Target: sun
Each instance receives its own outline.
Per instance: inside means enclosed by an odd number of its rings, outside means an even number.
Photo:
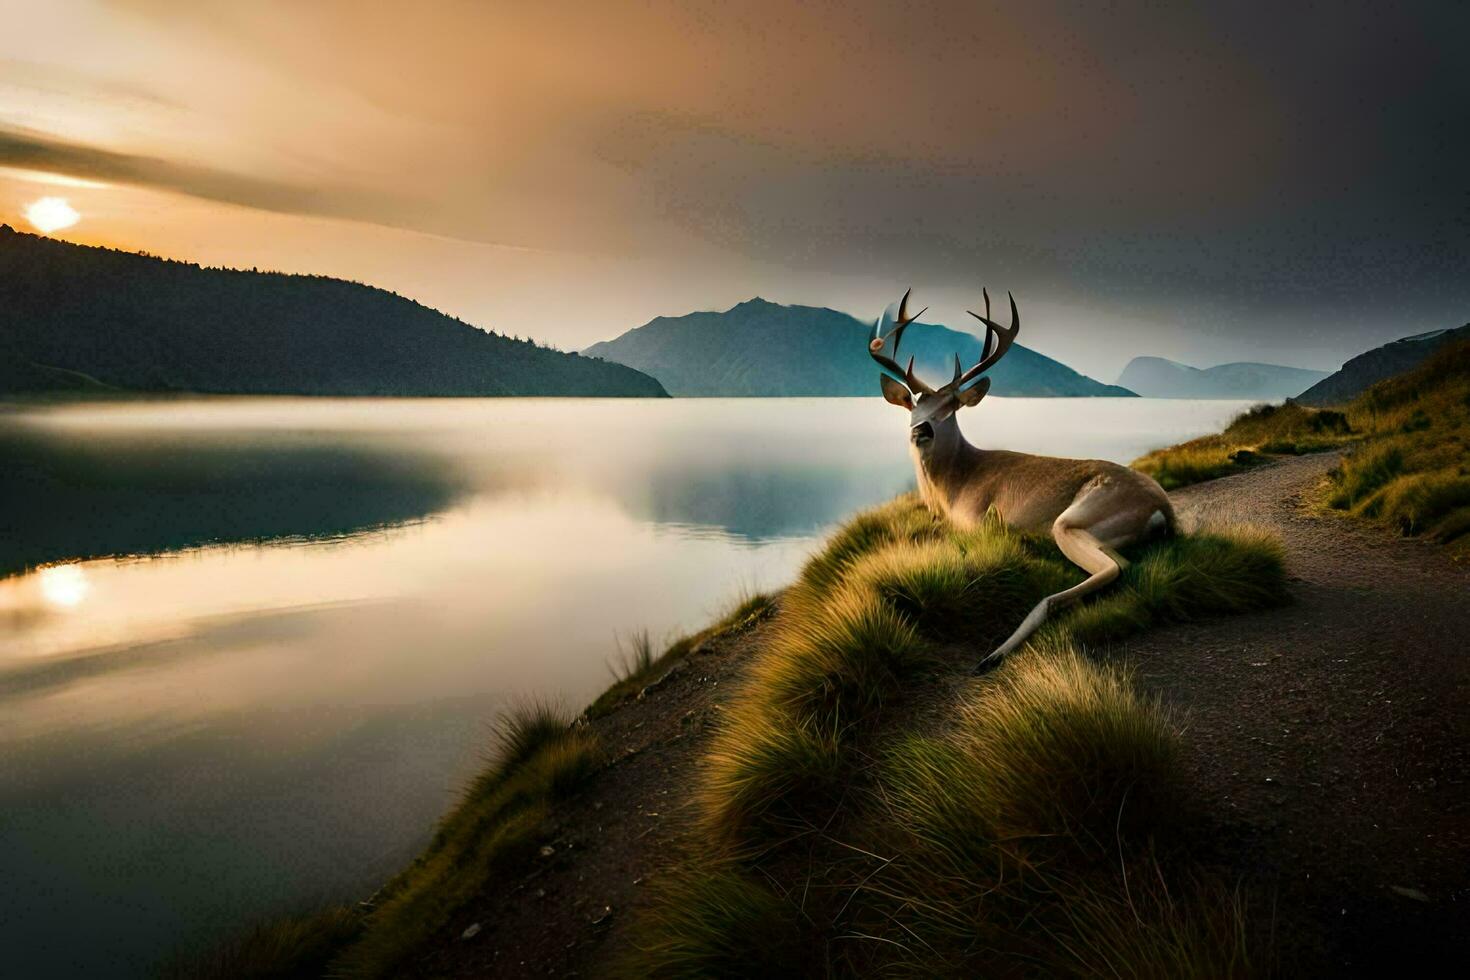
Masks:
[[[24,209],[25,218],[36,228],[46,234],[74,225],[81,217],[65,198],[55,197],[44,197],[33,202]]]
[[[77,563],[46,567],[39,571],[39,584],[42,595],[51,605],[63,607],[75,607],[86,597],[90,590],[90,584],[84,571]]]

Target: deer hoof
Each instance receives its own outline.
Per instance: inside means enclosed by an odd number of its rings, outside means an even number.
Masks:
[[[972,676],[979,676],[987,673],[996,667],[1001,663],[1002,657],[999,651],[996,651],[982,659],[975,667],[972,671]]]

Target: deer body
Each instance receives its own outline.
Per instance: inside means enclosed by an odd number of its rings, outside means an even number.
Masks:
[[[1157,532],[1160,522],[1152,516],[1158,512],[1170,528],[1175,522],[1168,495],[1151,478],[1109,461],[1047,457],[1009,451],[979,449],[965,440],[953,416],[937,427],[930,446],[910,445],[919,492],[927,507],[961,528],[974,527],[993,508],[1008,525],[1024,531],[1047,531],[1062,514],[1082,500],[1111,498],[1121,489],[1123,506],[1104,515],[1103,541],[1111,547],[1124,546],[1137,518]]]
[[[987,325],[987,353],[966,373],[956,359],[954,380],[935,390],[913,375],[913,358],[905,369],[882,351],[890,338],[896,353],[903,329],[917,318],[906,315],[907,292],[902,302],[891,307],[876,327],[869,351],[882,367],[903,376],[903,383],[884,374],[880,378],[886,400],[910,410],[910,445],[919,491],[927,507],[963,529],[977,525],[992,508],[1010,526],[1027,531],[1049,530],[1064,555],[1089,574],[1080,584],[1041,600],[1002,646],[981,661],[979,670],[1020,646],[1049,615],[1112,583],[1126,564],[1115,549],[1174,531],[1176,518],[1166,492],[1152,478],[1108,461],[1067,459],[976,448],[961,434],[955,414],[959,408],[978,404],[990,387],[988,376],[968,388],[964,387],[1005,354],[1019,330],[1019,316],[1012,299],[1012,326],[1008,331],[989,319],[989,298],[986,294],[986,316],[971,314]],[[885,319],[897,324],[887,338],[882,335]]]

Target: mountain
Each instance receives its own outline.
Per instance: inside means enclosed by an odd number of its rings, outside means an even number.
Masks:
[[[776,304],[757,297],[723,312],[697,312],[677,317],[659,317],[612,340],[594,344],[582,353],[629,365],[657,377],[674,396],[876,396],[880,370],[866,351],[872,326],[833,309]],[[994,394],[1008,396],[1132,396],[1134,392],[1092,380],[1058,362],[1017,344],[992,371]],[[938,325],[915,323],[904,336],[901,356],[916,355],[916,372],[936,384],[952,377],[955,352],[967,366],[981,357],[982,338]]]
[[[1327,376],[1327,372],[1252,362],[1235,362],[1202,369],[1159,357],[1135,357],[1118,377],[1118,383],[1145,397],[1165,398],[1240,399],[1274,400],[1287,398]]]
[[[220,269],[25,234],[0,224],[0,394],[76,388],[266,394],[428,396],[578,395],[666,397],[658,381],[627,367],[541,347],[485,331],[387,291],[327,277]]]
[[[1438,350],[1456,341],[1470,339],[1470,323],[1460,327],[1433,331],[1400,339],[1370,350],[1347,361],[1341,369],[1308,388],[1292,400],[1311,406],[1339,404],[1347,401],[1377,382],[1414,368]]]

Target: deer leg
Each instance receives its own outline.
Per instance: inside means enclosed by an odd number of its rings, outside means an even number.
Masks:
[[[1008,639],[978,664],[974,673],[981,673],[1015,650],[1035,632],[1051,613],[1060,611],[1074,604],[1087,595],[1111,584],[1120,574],[1123,559],[1114,553],[1086,528],[1070,525],[1065,512],[1053,525],[1053,537],[1066,557],[1090,574],[1086,580],[1070,588],[1042,599],[1031,611]]]

